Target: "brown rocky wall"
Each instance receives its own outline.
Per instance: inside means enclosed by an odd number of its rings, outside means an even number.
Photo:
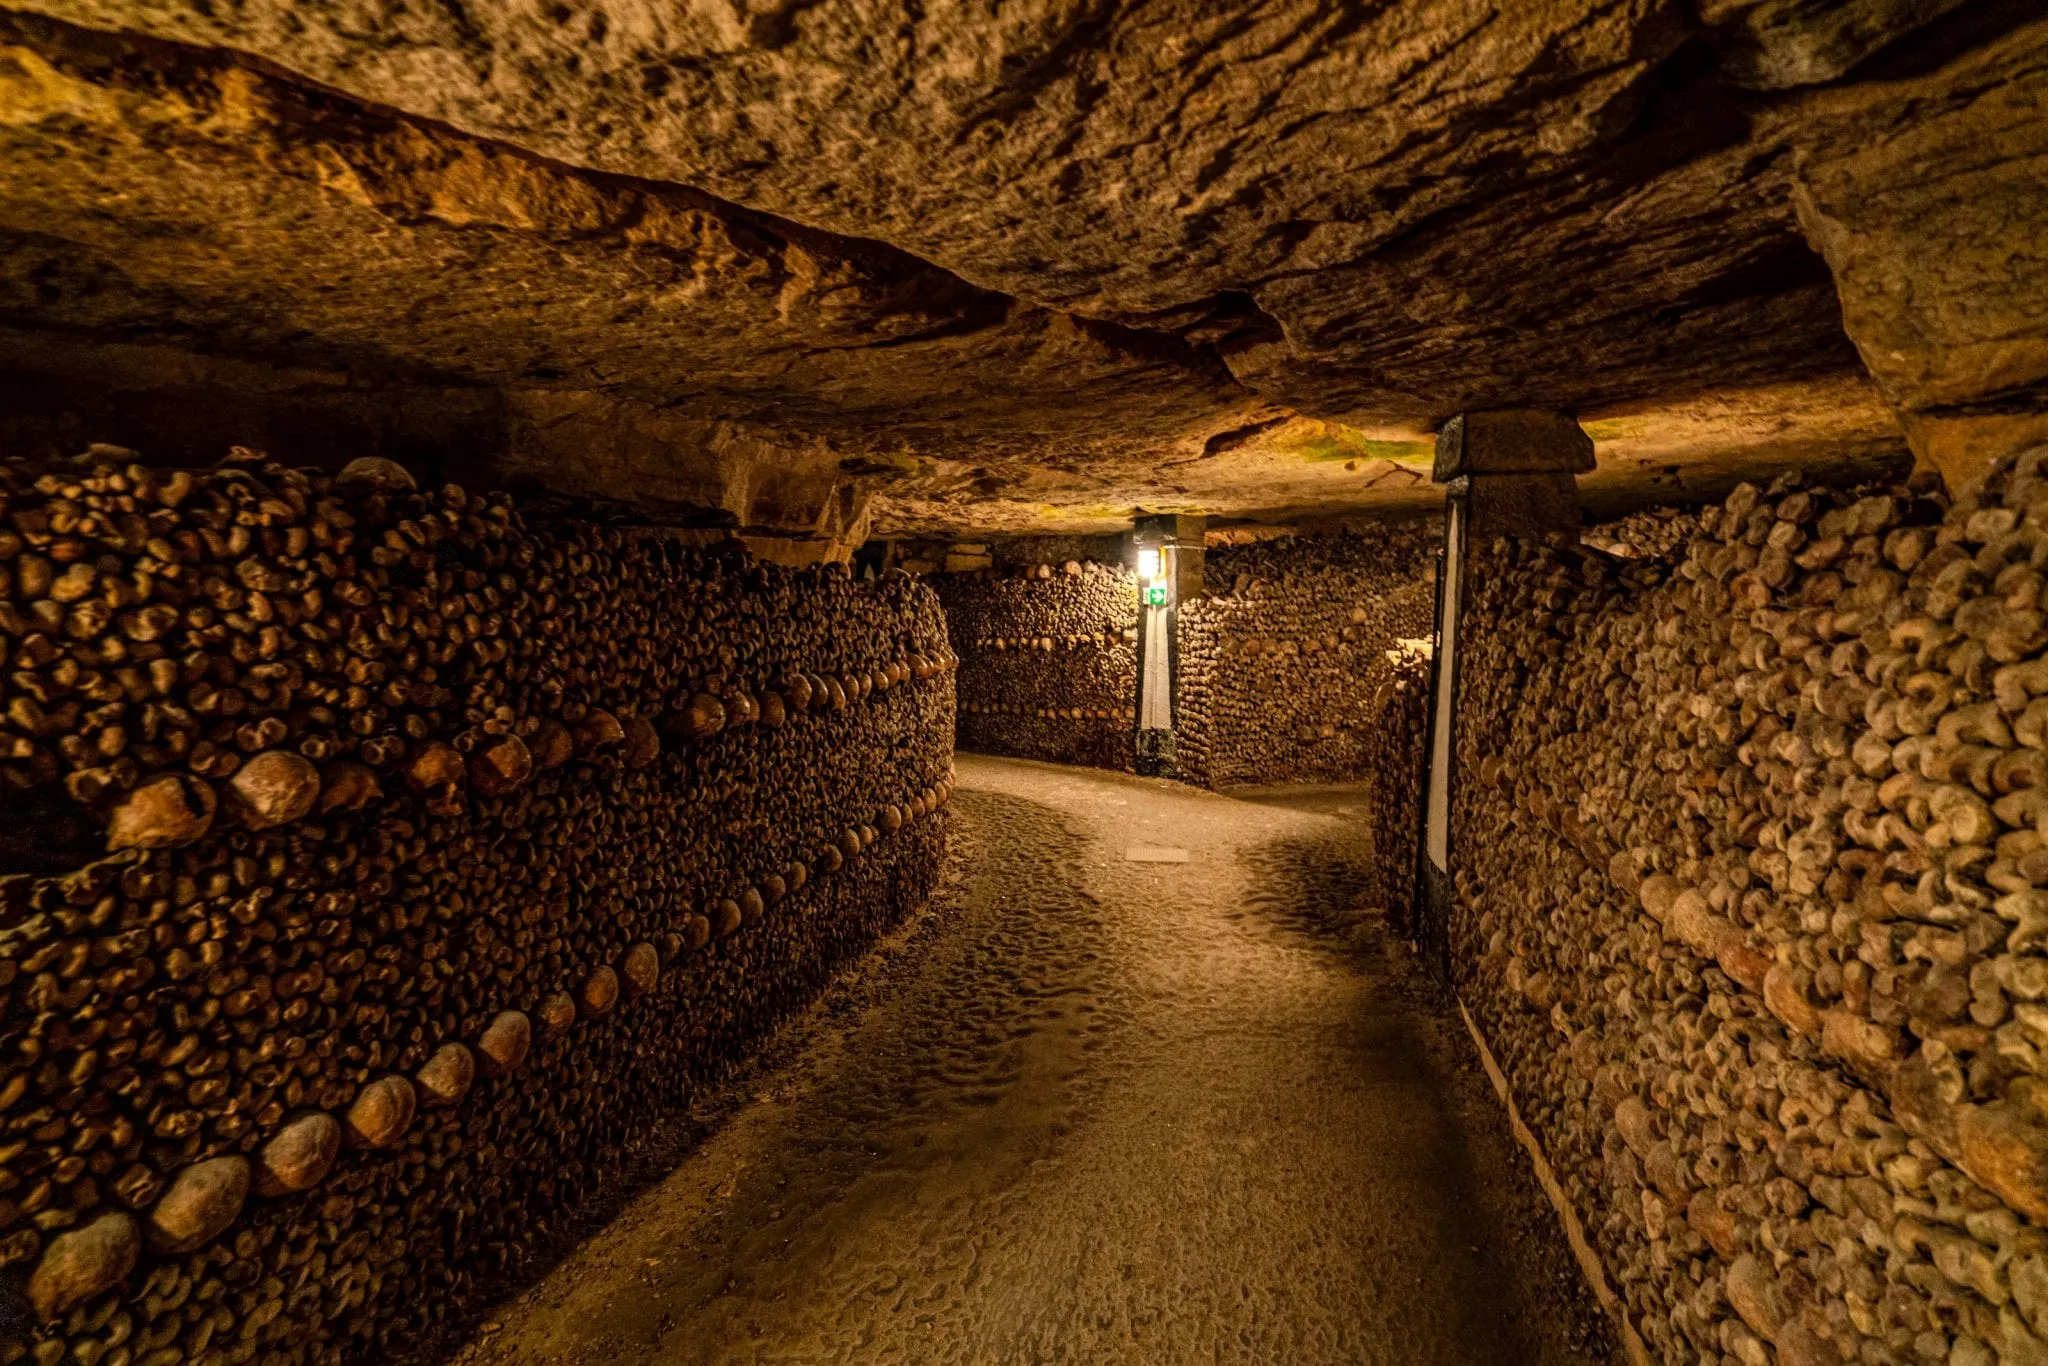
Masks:
[[[502,496],[412,492],[393,468],[353,468],[335,482],[244,455],[210,471],[147,470],[118,456],[69,465],[0,470],[0,1259],[0,1360],[132,1366],[248,1362],[383,1362],[427,1353],[552,1249],[655,1119],[678,1110],[881,929],[927,898],[939,873],[953,729],[951,661],[935,596],[903,574],[858,586],[839,568],[790,571],[584,522],[530,522]]]
[[[1069,560],[1059,563],[1020,562],[968,573],[934,575],[930,580],[944,606],[953,649],[958,654],[958,745],[972,751],[1120,770],[1133,767],[1132,731],[1135,723],[1137,588],[1128,569],[1094,560]]]
[[[1393,929],[1412,937],[1418,845],[1422,832],[1430,674],[1428,657],[1405,652],[1377,687],[1374,703],[1377,731],[1358,779],[1365,787],[1373,853],[1364,900],[1365,907],[1385,912]]]
[[[1678,548],[1630,560],[1563,545],[1475,546],[1458,704],[1451,938],[1456,982],[1653,1358],[1673,1362],[2038,1362],[2048,1353],[2048,1096],[2041,1079],[2048,1036],[2048,640],[2040,597],[2048,559],[2048,450],[2034,450],[1951,508],[1931,492],[1741,487]]]
[[[1290,537],[1207,553],[1205,597],[1181,608],[1179,626],[1180,675],[1175,759],[1182,777],[1209,787],[1280,782],[1334,782],[1360,779],[1390,762],[1380,751],[1399,740],[1379,726],[1398,670],[1389,653],[1408,654],[1397,642],[1430,637],[1434,608],[1427,572],[1434,551],[1433,524],[1407,524],[1369,533]]]

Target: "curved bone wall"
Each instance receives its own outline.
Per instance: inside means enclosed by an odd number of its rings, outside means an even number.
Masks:
[[[0,464],[0,853],[11,873],[0,880],[0,1360],[142,1366],[206,1362],[392,1360],[419,1352],[551,1248],[630,1146],[935,886],[942,854],[953,725],[951,658],[936,598],[906,575],[857,586],[839,569],[783,571],[588,522],[529,522],[503,497],[411,492],[401,471],[364,461],[337,481],[241,454],[210,471],[148,470],[115,455],[44,469]]]
[[[1207,553],[1205,597],[1183,606],[1179,616],[1180,679],[1175,761],[1183,777],[1205,785],[1352,781],[1397,764],[1391,753],[1403,741],[1379,725],[1399,655],[1413,652],[1399,643],[1427,639],[1432,633],[1434,600],[1425,575],[1434,551],[1433,526],[1416,524],[1373,532],[1291,537]]]
[[[1953,507],[1917,490],[1741,489],[1702,518],[1688,544],[1634,561],[1534,544],[1476,547],[1458,717],[1452,942],[1457,983],[1655,1359],[1795,1363],[2048,1361],[2048,756],[2048,631],[2041,599],[2048,558],[2048,450],[2035,450]]]
[[[958,653],[958,744],[963,748],[985,753],[1121,770],[1133,767],[1136,684],[1137,586],[1129,569],[1090,560],[1071,560],[1058,564],[1031,563],[930,577],[944,605],[953,649]]]

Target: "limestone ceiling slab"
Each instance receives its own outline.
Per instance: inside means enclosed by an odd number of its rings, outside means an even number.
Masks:
[[[943,462],[925,462],[877,496],[874,525],[881,532],[942,533],[957,526],[959,490],[976,477],[996,487],[975,505],[976,526],[1008,532],[1111,531],[1127,526],[1133,510],[1209,512],[1217,525],[1236,522],[1302,527],[1360,511],[1401,515],[1440,506],[1443,489],[1430,482],[1435,438],[1423,429],[1389,427],[1369,430],[1293,416],[1214,440],[1200,453],[1156,464],[1092,464],[1083,472],[1005,466],[968,470]],[[1596,469],[1578,480],[1590,515],[1619,515],[1651,504],[1697,502],[1720,497],[1742,480],[1766,481],[1790,465],[1851,483],[1904,476],[1906,461],[1895,416],[1869,379],[1844,376],[1750,386],[1689,400],[1621,404],[1585,411],[1580,420],[1595,441]]]
[[[738,210],[685,188],[597,175],[338,99],[187,48],[114,41],[17,20],[0,22],[0,145],[9,187],[0,197],[0,309],[13,320],[124,340],[178,340],[224,354],[471,384],[595,389],[668,407],[678,415],[860,431],[917,414],[961,450],[1032,439],[1055,451],[1143,433],[1154,440],[1205,433],[1258,405],[1213,367],[1205,371],[1172,343],[1016,303],[878,245],[849,243]]]
[[[1417,501],[1399,460],[1333,473],[1305,447],[1419,440],[1449,411],[1504,403],[1664,415],[1665,461],[1861,459],[1899,439],[1865,384],[1817,238],[1846,261],[1863,239],[1814,227],[1854,190],[1856,168],[1807,189],[1801,167],[1838,165],[1872,101],[1921,101],[1940,69],[1864,79],[1916,29],[1957,25],[1950,0],[1717,0],[1693,8],[1664,0],[1427,0],[1368,8],[1289,0],[1238,7],[1174,0],[899,5],[888,0],[390,4],[383,0],[33,0],[8,24],[0,87],[0,322],[72,338],[172,346],[408,384],[578,396],[511,406],[630,410],[640,432],[735,423],[815,456],[826,447],[904,523],[1095,522],[1104,508],[1198,500],[1218,513],[1283,516],[1327,498],[1337,510]],[[544,435],[504,463],[591,462],[565,479],[639,498],[648,481]],[[1795,393],[1801,415],[1767,433],[1712,394]],[[1615,464],[1614,496],[1654,495],[1648,464]],[[2019,28],[2024,15],[1983,25],[1979,46]],[[1926,145],[1938,152],[1976,125],[1966,118]]]
[[[1847,362],[1820,265],[1800,248],[1783,167],[1729,150],[1750,143],[1743,104],[1720,84],[1676,93],[1682,107],[1638,126],[1657,92],[1702,73],[1671,64],[1696,30],[1668,0],[1434,0],[1366,8],[1292,0],[1243,7],[1187,0],[903,6],[890,0],[764,5],[738,3],[395,6],[372,0],[217,5],[196,0],[63,0],[43,7],[64,19],[243,50],[364,98],[584,166],[683,185],[836,233],[888,242],[986,289],[1066,312],[1250,350],[1240,373],[1270,398],[1350,419],[1434,416],[1479,402],[1615,399],[1700,377],[1641,352],[1732,345],[1743,368]],[[1704,148],[1730,152],[1703,174],[1684,165]]]

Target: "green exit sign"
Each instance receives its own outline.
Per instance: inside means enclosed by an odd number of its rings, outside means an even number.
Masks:
[[[1145,600],[1149,605],[1162,606],[1167,603],[1167,590],[1165,586],[1156,584],[1146,587],[1145,592]]]

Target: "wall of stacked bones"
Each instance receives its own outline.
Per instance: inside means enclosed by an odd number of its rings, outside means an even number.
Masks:
[[[1740,488],[1673,551],[1624,560],[1576,547],[1497,543],[1476,548],[1458,719],[1452,941],[1457,982],[1653,1357],[1673,1362],[2037,1362],[2048,1360],[2048,735],[2048,638],[2041,592],[2048,567],[2048,450],[2032,451],[1953,506],[1920,489]]]
[[[978,752],[1121,770],[1132,768],[1136,689],[1137,584],[1129,569],[1116,564],[1076,559],[1055,563],[1020,559],[973,572],[936,575],[930,579],[944,606],[953,650],[958,655],[958,744]]]
[[[1388,674],[1376,685],[1372,723],[1378,733],[1367,748],[1362,769],[1353,779],[1364,786],[1372,853],[1360,902],[1364,907],[1384,912],[1392,929],[1412,937],[1418,844],[1422,823],[1422,801],[1426,778],[1426,751],[1431,671],[1428,653],[1402,649],[1390,663]]]
[[[1427,579],[1437,535],[1434,523],[1418,523],[1365,533],[1289,537],[1207,553],[1205,597],[1182,607],[1179,616],[1180,683],[1175,760],[1183,778],[1208,786],[1278,782],[1345,781],[1404,770],[1409,733],[1380,723],[1391,707],[1396,713],[1415,684],[1400,640],[1424,640],[1431,635],[1435,600]]]
[[[839,569],[789,572],[589,523],[529,523],[503,497],[411,492],[397,468],[361,461],[336,482],[241,453],[218,469],[170,472],[100,458],[49,469],[0,464],[0,824],[53,832],[5,846],[15,871],[0,888],[0,1360],[135,1366],[251,1361],[390,1361],[422,1353],[560,1234],[631,1143],[933,887],[941,858],[953,724],[949,652],[936,599],[905,575],[857,586]],[[66,847],[62,810],[83,813],[94,848]]]

